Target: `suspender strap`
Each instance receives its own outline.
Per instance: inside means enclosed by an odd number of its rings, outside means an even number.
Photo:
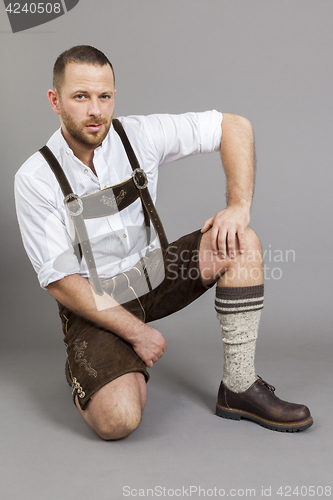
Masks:
[[[58,161],[50,149],[46,146],[45,146],[39,150],[51,168],[59,183],[65,198],[65,205],[68,212],[72,219],[79,242],[82,253],[86,261],[93,288],[98,295],[103,295],[103,290],[97,273],[96,266],[89,238],[83,216],[82,217],[83,207],[82,202],[78,196],[74,194],[65,174]]]
[[[39,151],[43,156],[48,163],[50,167],[55,175],[58,181],[64,195],[66,199],[66,197],[72,194],[74,197],[74,194],[65,174],[63,170],[58,161],[50,149],[46,145],[39,150]]]
[[[146,175],[143,169],[141,169],[138,161],[124,129],[121,123],[118,119],[113,119],[113,125],[115,130],[118,134],[123,144],[133,171],[133,181],[139,191],[141,200],[144,210],[148,215],[152,223],[159,238],[161,246],[165,251],[168,246],[168,240],[161,221],[159,217],[147,187],[148,183]]]

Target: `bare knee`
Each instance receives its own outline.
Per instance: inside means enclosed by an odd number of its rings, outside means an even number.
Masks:
[[[142,409],[141,405],[129,403],[118,403],[112,406],[112,403],[108,404],[103,403],[98,405],[95,401],[91,400],[85,410],[81,409],[77,400],[76,399],[76,404],[79,411],[88,425],[94,430],[101,439],[106,440],[115,440],[122,439],[128,436],[138,428],[142,418]]]
[[[255,252],[257,256],[258,259],[261,259],[262,250],[261,249],[261,244],[259,238],[256,233],[252,228],[248,227],[247,227],[245,231],[247,252]]]
[[[146,383],[142,373],[128,373],[112,381],[97,391],[89,402],[85,410],[81,409],[76,398],[78,409],[86,422],[98,435],[102,440],[115,440],[125,438],[137,429],[142,419],[142,412],[145,405],[147,394]]]
[[[260,241],[256,233],[249,227],[245,229],[246,243],[246,248],[245,253],[241,254],[239,253],[235,259],[228,259],[226,272],[223,273],[217,283],[220,287],[227,286],[239,287],[261,285],[263,281],[263,265],[261,245]]]
[[[128,436],[138,428],[141,421],[142,413],[140,408],[117,408],[117,411],[101,413],[95,423],[95,431],[102,440],[117,440],[122,439]]]

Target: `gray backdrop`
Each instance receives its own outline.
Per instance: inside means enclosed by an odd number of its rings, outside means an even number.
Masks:
[[[3,6],[0,25],[1,72],[1,267],[2,306],[1,353],[1,487],[6,499],[83,499],[114,500],[142,494],[158,497],[156,486],[166,487],[164,497],[190,494],[182,487],[205,488],[206,497],[224,488],[230,497],[237,488],[237,499],[245,496],[247,488],[254,488],[257,498],[277,494],[278,487],[303,487],[302,498],[313,498],[308,486],[332,486],[330,463],[332,459],[331,401],[332,389],[331,289],[332,279],[331,251],[333,244],[331,217],[332,163],[331,159],[332,107],[332,55],[333,3],[329,0],[100,0],[96,2],[83,0],[67,14],[47,24],[13,35]],[[270,432],[250,422],[235,422],[219,419],[213,415],[217,390],[222,370],[220,333],[213,307],[213,289],[184,311],[155,325],[165,335],[169,350],[150,372],[149,399],[141,426],[128,440],[112,443],[101,442],[81,420],[72,403],[63,375],[65,357],[56,306],[46,292],[41,290],[21,243],[13,202],[13,177],[22,162],[45,143],[58,125],[58,119],[49,106],[46,93],[51,84],[52,67],[57,54],[75,44],[91,44],[103,50],[114,64],[116,75],[116,115],[195,111],[211,109],[242,114],[251,120],[255,129],[258,170],[251,224],[262,240],[266,264],[266,297],[257,352],[257,371],[277,388],[278,396],[309,404],[316,424],[304,433],[293,435]],[[170,240],[201,226],[204,220],[224,206],[225,185],[219,154],[195,157],[161,168],[158,207]],[[191,489],[191,498],[201,498],[204,491]]]

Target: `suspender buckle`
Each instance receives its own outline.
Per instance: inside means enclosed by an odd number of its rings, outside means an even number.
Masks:
[[[67,212],[70,216],[75,217],[81,215],[83,211],[83,203],[79,196],[73,193],[71,193],[66,196],[64,200]]]
[[[136,168],[133,172],[132,175],[133,181],[137,189],[141,190],[146,188],[148,184],[148,181],[147,176],[144,170],[140,168]]]

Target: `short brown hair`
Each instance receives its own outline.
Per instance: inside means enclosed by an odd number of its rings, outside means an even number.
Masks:
[[[94,47],[86,45],[77,45],[61,53],[58,57],[54,65],[53,72],[53,88],[59,91],[64,79],[66,65],[70,63],[85,64],[89,64],[103,66],[108,64],[111,68],[115,82],[115,76],[113,67],[111,63],[104,53]]]

